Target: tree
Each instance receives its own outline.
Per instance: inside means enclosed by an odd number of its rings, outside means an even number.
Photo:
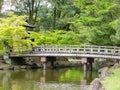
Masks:
[[[80,10],[80,14],[76,16],[76,18],[75,22],[70,22],[73,23],[73,28],[71,28],[77,32],[79,32],[84,39],[86,43],[88,42],[92,44],[101,45],[114,45],[112,38],[111,40],[111,35],[114,35],[116,32],[114,28],[112,27],[110,23],[111,23],[115,20],[119,18],[120,10],[120,9],[119,5],[114,2],[115,1],[107,0],[83,0],[79,1],[81,0],[76,0],[76,6],[78,6]]]
[[[28,23],[31,24],[35,25],[39,27],[44,27],[46,29],[51,29],[51,27],[54,31],[56,29],[60,29],[69,30],[70,28],[70,23],[68,22],[72,21],[72,20],[75,14],[76,15],[79,11],[79,9],[74,5],[74,1],[76,0],[16,0],[15,3],[16,1],[16,6],[17,10],[15,11],[22,13],[27,14],[29,16]]]
[[[25,16],[17,16],[15,15],[11,12],[10,12],[7,18],[0,18],[0,43],[1,41],[0,46],[0,51],[1,53],[5,52],[9,50],[15,51],[19,52],[17,51],[28,50],[31,48],[31,44],[33,45],[34,43],[29,39],[26,38],[30,36],[29,35],[28,32],[27,32],[25,27],[22,26],[27,25],[27,24],[24,20]]]
[[[112,40],[114,44],[115,45],[120,46],[120,26],[119,28],[120,24],[120,19],[116,19],[115,21],[111,23],[111,25],[113,28],[114,30],[115,28],[115,34],[111,35],[111,37],[110,37]]]
[[[72,31],[57,30],[53,30],[55,31],[47,31],[46,33],[42,33],[40,32],[41,33],[31,32],[31,36],[30,37],[35,39],[35,41],[37,45],[44,44],[83,44],[81,43],[80,42],[80,35]]]
[[[51,2],[50,2],[53,7],[52,6],[53,11],[51,15],[53,16],[52,23],[53,21],[53,29],[58,29],[69,30],[70,29],[69,25],[70,27],[70,23],[68,22],[72,21],[72,20],[74,16],[75,15],[79,12],[78,8],[74,5],[74,1],[76,0],[51,0]]]
[[[3,0],[0,0],[0,14],[1,12],[2,7],[3,3]]]
[[[14,2],[17,9],[17,12],[24,13],[28,15],[28,20],[26,21],[30,24],[35,25],[37,21],[38,16],[38,12],[40,5],[42,1],[43,0],[17,0]]]
[[[39,13],[38,15],[40,18],[39,26],[43,27],[45,30],[56,30],[54,29],[58,30],[57,29],[61,30],[61,29],[65,30],[69,30],[71,28],[69,27],[70,25],[69,21],[70,23],[73,19],[75,14],[76,15],[79,11],[79,10],[74,4],[74,0],[45,0],[46,2],[46,4],[43,4],[39,9]]]

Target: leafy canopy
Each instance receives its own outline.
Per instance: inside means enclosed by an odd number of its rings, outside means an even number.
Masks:
[[[40,32],[39,33],[33,32],[32,31],[30,35],[32,35],[30,37],[35,39],[36,44],[40,45],[41,44],[81,44],[80,41],[81,41],[80,36],[80,35],[72,31],[57,30],[53,31],[48,31],[44,33]]]
[[[13,14],[15,13],[11,12],[10,12],[6,18],[0,18],[0,53],[2,53],[8,50],[21,51],[23,48],[25,51],[25,47],[26,49],[30,49],[31,45],[32,44],[34,43],[29,39],[25,39],[30,36],[29,35],[27,32],[25,27],[23,26],[28,24],[24,21],[25,16],[17,16]]]
[[[119,18],[120,10],[120,9],[119,5],[115,2],[111,0],[76,0],[76,5],[80,10],[80,15],[79,13],[76,17],[76,18],[77,19],[72,22],[74,27],[72,29],[79,32],[80,33],[82,37],[86,37],[84,38],[85,42],[87,42],[98,45],[114,45],[113,39],[114,37],[114,41],[116,39],[114,35],[116,34],[116,31],[111,24],[113,22],[117,19]],[[112,35],[112,39],[111,37]]]

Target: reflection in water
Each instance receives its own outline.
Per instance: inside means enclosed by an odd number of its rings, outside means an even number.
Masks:
[[[81,79],[81,85],[86,85],[90,83],[93,79],[94,77],[91,75],[97,72],[92,72],[90,71],[88,72],[83,73],[83,79]]]
[[[41,77],[40,76],[40,81],[41,83],[45,83],[46,81],[46,70],[42,70],[42,74],[43,73]]]
[[[59,80],[63,82],[73,82],[78,84],[87,85],[88,84],[96,77],[97,73],[95,71],[93,72],[89,72],[85,74],[84,72],[83,74],[83,70],[80,68],[75,68],[67,70],[64,74],[60,76]]]
[[[74,68],[70,69],[65,69],[49,70],[32,70],[16,71],[0,71],[0,90],[56,90],[56,88],[60,90],[80,90],[77,88],[80,88],[80,84],[88,84],[96,75],[95,73],[91,74],[87,74],[87,78],[83,78],[83,73],[81,69],[77,68]],[[92,79],[91,77],[90,75],[92,75]]]

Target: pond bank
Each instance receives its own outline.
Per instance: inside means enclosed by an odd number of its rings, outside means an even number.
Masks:
[[[99,90],[120,90],[120,64],[118,64],[116,63],[113,67],[109,68],[106,73],[109,74],[101,81],[102,85],[102,88]]]
[[[8,58],[7,59],[2,56],[0,56],[0,70],[9,70],[24,69],[38,69],[43,67],[43,65],[41,61],[40,62],[40,57],[32,57],[22,58],[18,58],[14,59],[16,58],[12,59]],[[49,58],[49,60],[47,60],[46,65],[47,63],[47,68],[53,69],[55,68],[59,68],[74,67],[78,67],[83,65],[79,62],[73,62],[67,61],[69,60],[65,57],[56,57],[55,59],[53,58]],[[52,62],[53,61],[55,62]]]
[[[118,67],[119,63],[118,65],[117,62],[114,60],[109,60],[109,61],[102,59],[98,60],[95,60],[95,66],[97,66],[96,68],[100,70],[98,70],[99,76],[99,78],[95,78],[90,84],[88,87],[90,88],[87,90],[105,90],[103,86],[102,88],[103,84],[104,83],[102,83],[104,79],[105,78],[111,75],[112,73],[110,72],[111,68],[115,68]],[[39,58],[35,58],[35,60],[27,60],[32,62],[26,62],[31,64],[29,65],[9,65],[1,63],[0,64],[0,70],[14,70],[29,69],[33,69],[42,68],[40,64],[39,66],[40,62]],[[59,68],[72,67],[79,67],[80,65],[83,66],[79,63],[68,62],[66,59],[67,58],[61,58],[60,60],[56,60],[55,64],[55,68]],[[52,68],[50,67],[51,63],[49,62],[47,62],[48,68]],[[36,61],[37,64],[33,64],[35,63],[31,61]],[[99,69],[100,68],[102,69]]]
[[[88,90],[120,90],[120,85],[119,87],[120,83],[119,85],[120,81],[119,83],[120,77],[119,78],[120,72],[120,64],[119,63],[115,63],[117,64],[113,64],[115,65],[111,67],[104,67],[98,70],[99,78],[95,78],[91,83],[90,85],[90,89]]]

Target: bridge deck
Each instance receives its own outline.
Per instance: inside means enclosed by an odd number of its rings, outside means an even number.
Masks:
[[[39,45],[41,46],[34,47],[32,51],[30,52],[24,53],[20,55],[17,55],[11,54],[11,57],[22,56],[63,56],[78,57],[87,57],[102,58],[109,58],[116,59],[120,59],[120,47],[112,46],[98,46],[88,45],[84,46],[76,45]]]

